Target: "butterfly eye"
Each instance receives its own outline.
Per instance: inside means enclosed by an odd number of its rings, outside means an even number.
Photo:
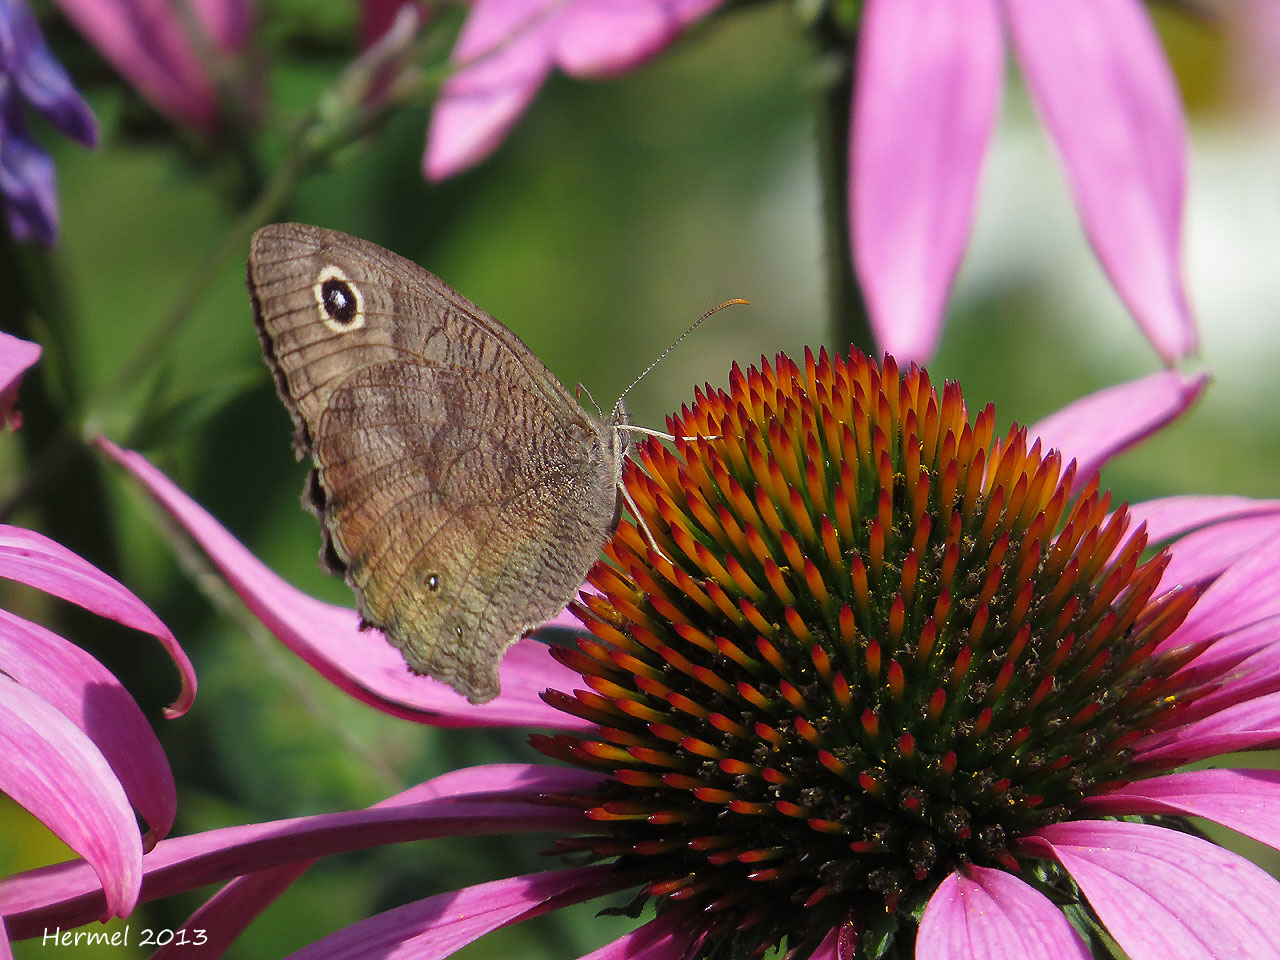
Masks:
[[[340,268],[330,265],[322,270],[313,287],[322,322],[334,332],[344,333],[364,326],[363,300],[359,289],[352,284]]]

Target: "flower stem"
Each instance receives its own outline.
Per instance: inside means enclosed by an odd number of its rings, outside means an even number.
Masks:
[[[827,284],[833,343],[841,347],[852,344],[870,355],[875,355],[875,347],[861,290],[853,273],[849,218],[849,128],[853,89],[853,75],[850,50],[852,46],[846,33],[823,21],[817,25],[821,79],[817,102],[816,130],[820,170],[821,203],[827,264]]]
[[[47,251],[30,245],[20,248],[5,237],[0,237],[0,287],[6,294],[6,324],[14,335],[41,343],[45,350],[41,361],[23,377],[21,396],[23,427],[18,434],[29,464],[13,485],[4,489],[0,505],[0,522],[8,522],[16,511],[34,501],[41,514],[37,525],[41,532],[108,567],[114,565],[116,542],[108,518],[106,494],[96,462],[73,428],[79,416],[80,402],[72,374],[68,317],[61,284],[56,280],[56,264]]]

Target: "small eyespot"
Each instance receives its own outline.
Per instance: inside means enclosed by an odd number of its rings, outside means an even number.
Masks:
[[[458,639],[462,639],[463,635],[463,631],[461,626],[455,626],[454,630],[455,634]]]
[[[433,573],[428,576],[426,580],[426,583],[429,590],[434,591],[438,590],[440,581],[438,575]]]
[[[321,271],[313,287],[313,291],[318,305],[321,321],[330,329],[337,333],[346,333],[364,326],[363,299],[359,288],[350,281],[338,266],[328,265]]]
[[[337,279],[328,279],[322,286],[322,298],[326,312],[330,318],[344,324],[350,323],[356,312],[355,298],[349,285]]]

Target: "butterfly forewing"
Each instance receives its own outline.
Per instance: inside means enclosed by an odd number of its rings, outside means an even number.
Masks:
[[[264,228],[253,239],[248,275],[265,354],[294,421],[296,446],[316,464],[310,498],[327,534],[324,555],[355,589],[365,620],[384,630],[412,668],[447,683],[477,703],[498,694],[498,662],[509,643],[559,610],[572,595],[616,522],[616,490],[623,444],[615,427],[590,417],[512,333],[424,270],[368,242],[318,228],[287,224]]]

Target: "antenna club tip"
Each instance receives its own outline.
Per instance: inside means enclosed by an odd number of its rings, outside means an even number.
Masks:
[[[724,301],[706,312],[702,316],[693,326],[691,330],[718,312],[734,305],[747,305],[751,302],[744,298],[735,298]]]
[[[620,409],[622,399],[660,362],[680,343],[704,322],[713,315],[729,306],[741,304],[749,304],[750,301],[743,298],[734,298],[718,305],[705,313],[687,329],[623,391],[614,410]]]

